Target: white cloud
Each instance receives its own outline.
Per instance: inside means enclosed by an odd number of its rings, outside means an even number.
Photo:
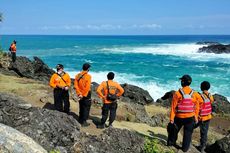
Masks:
[[[105,24],[97,25],[91,24],[87,24],[89,25],[71,25],[53,26],[43,26],[38,28],[41,30],[46,30],[44,31],[51,30],[83,30],[95,30],[99,31],[110,30],[120,30],[137,29],[142,29],[151,30],[158,29],[162,28],[162,26],[157,24],[143,24],[125,25],[119,25]]]

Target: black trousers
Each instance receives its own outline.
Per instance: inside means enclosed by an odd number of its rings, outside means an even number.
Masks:
[[[16,52],[11,52],[12,62],[15,62],[16,60]]]
[[[90,110],[91,106],[91,99],[87,97],[83,97],[79,102],[79,109],[80,107],[79,112],[79,123],[81,123],[81,124],[85,122],[86,122],[89,117]]]
[[[108,117],[109,112],[110,110],[109,120],[109,124],[112,124],[116,117],[117,104],[115,101],[114,103],[106,104],[104,102],[102,109],[102,115],[101,124],[105,124],[106,121]]]
[[[68,89],[67,91],[60,88],[55,88],[54,91],[54,105],[56,110],[63,112],[63,111],[67,113],[69,113],[70,109],[69,94]],[[64,103],[64,107],[63,109],[63,105]]]
[[[208,131],[209,127],[210,120],[206,120],[208,121],[200,121],[199,126],[200,124],[200,137],[201,137],[200,141],[200,145],[201,147],[205,147],[206,146],[207,138]]]
[[[195,117],[185,118],[179,118],[175,117],[174,122],[177,128],[176,133],[176,134],[172,136],[174,137],[170,139],[175,142],[172,143],[175,144],[176,144],[176,142],[178,135],[179,132],[183,125],[184,130],[183,134],[182,151],[186,152],[186,150],[187,152],[190,146],[192,135],[195,123],[194,118]]]

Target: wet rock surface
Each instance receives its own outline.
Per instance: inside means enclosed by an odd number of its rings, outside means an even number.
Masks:
[[[199,48],[198,52],[203,53],[201,52],[210,53],[220,54],[225,53],[230,53],[230,43],[229,45],[217,44],[212,44],[201,48]]]

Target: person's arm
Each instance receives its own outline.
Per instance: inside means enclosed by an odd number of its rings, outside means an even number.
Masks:
[[[70,74],[65,74],[67,75],[66,80],[66,84],[69,88],[71,85],[71,79],[69,75]]]
[[[83,94],[80,92],[78,81],[78,75],[76,75],[74,82],[74,84],[75,90],[78,96]]]
[[[88,91],[89,92],[91,88],[91,76],[89,74],[86,79],[86,82],[85,91]]]
[[[50,80],[49,84],[52,88],[56,88],[56,85],[54,81],[55,79],[55,75],[52,75],[51,79]]]
[[[195,120],[197,124],[198,121],[199,114],[200,108],[200,104],[204,103],[203,102],[203,100],[201,96],[196,92],[195,95],[196,93],[195,107],[195,112],[194,110],[195,114]]]
[[[214,98],[211,94],[210,98],[210,102],[213,103],[214,102]]]
[[[174,123],[174,119],[176,114],[176,109],[178,102],[178,94],[177,96],[176,91],[173,96],[173,98],[171,104],[170,120],[171,123]]]
[[[119,97],[124,93],[124,89],[119,85],[121,84],[117,84],[117,88],[119,91],[117,94],[118,98]]]
[[[102,94],[103,86],[104,82],[102,82],[98,87],[96,91],[99,97],[103,99],[106,97]]]

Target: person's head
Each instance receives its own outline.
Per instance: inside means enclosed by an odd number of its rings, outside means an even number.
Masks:
[[[203,81],[200,86],[200,88],[202,91],[207,90],[211,89],[210,88],[210,83],[207,81]]]
[[[113,80],[115,75],[113,72],[109,72],[107,75],[107,79],[109,80]]]
[[[190,76],[186,74],[187,75],[183,75],[180,79],[181,81],[181,85],[182,87],[189,86],[191,84],[192,80],[191,76]]]
[[[56,68],[57,70],[57,72],[58,74],[62,72],[64,68],[65,67],[61,64],[57,64]]]
[[[15,39],[13,42],[15,45],[17,43]]]
[[[85,71],[89,71],[89,68],[92,66],[88,63],[84,63],[82,67],[83,70]]]

